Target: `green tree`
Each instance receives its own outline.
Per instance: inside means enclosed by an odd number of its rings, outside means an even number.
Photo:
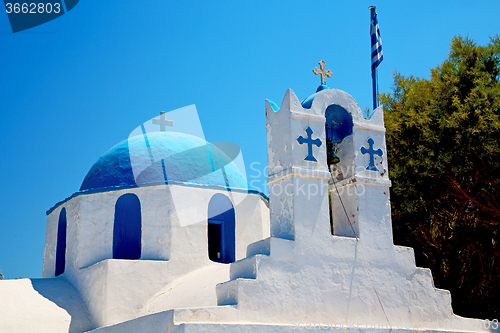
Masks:
[[[395,243],[415,247],[417,265],[431,268],[436,287],[450,290],[455,313],[465,316],[492,319],[500,316],[500,209],[500,39],[497,35],[485,46],[479,46],[468,38],[453,37],[449,57],[439,66],[431,70],[430,80],[395,73],[393,92],[379,96],[386,110],[385,117],[390,174],[393,182],[391,198]]]

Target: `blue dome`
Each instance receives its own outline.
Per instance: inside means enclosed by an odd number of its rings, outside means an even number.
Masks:
[[[308,109],[310,109],[312,105],[314,99],[319,92],[325,89],[330,89],[327,85],[323,84],[317,88],[317,89],[316,93],[308,97],[301,102],[302,107]]]
[[[127,187],[169,184],[188,184],[201,186],[222,187],[248,190],[248,185],[245,178],[234,164],[231,158],[221,150],[222,146],[208,143],[200,138],[182,133],[170,132],[154,132],[130,138],[119,143],[106,152],[92,167],[86,176],[79,191],[84,191],[117,187]],[[235,144],[224,143],[229,146],[234,150]]]

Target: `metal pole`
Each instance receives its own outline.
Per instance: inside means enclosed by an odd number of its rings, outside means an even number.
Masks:
[[[372,81],[373,101],[373,110],[377,109],[378,104],[377,91],[377,68],[376,68],[372,70]],[[370,26],[371,28],[371,23],[375,15],[375,11],[376,7],[375,6],[371,6],[369,7],[370,13]],[[370,32],[370,37],[371,35],[371,30]]]
[[[373,96],[373,110],[375,110],[376,109],[378,105],[377,90],[377,68],[375,68],[372,72],[372,78]]]

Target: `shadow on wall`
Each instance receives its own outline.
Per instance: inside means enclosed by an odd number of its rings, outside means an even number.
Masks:
[[[68,282],[61,278],[55,278],[51,279],[31,279],[32,286],[39,294],[57,305],[67,311],[71,318],[69,332],[84,332],[95,328],[92,322],[88,311],[80,296],[79,292]]]

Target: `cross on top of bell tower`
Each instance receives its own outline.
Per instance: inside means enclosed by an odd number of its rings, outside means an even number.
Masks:
[[[318,73],[321,77],[321,84],[324,85],[326,84],[326,80],[325,76],[330,78],[333,74],[331,71],[332,70],[325,70],[325,67],[326,63],[322,60],[318,63],[320,67],[320,69],[319,70],[316,66],[313,70],[314,75],[318,75]]]

